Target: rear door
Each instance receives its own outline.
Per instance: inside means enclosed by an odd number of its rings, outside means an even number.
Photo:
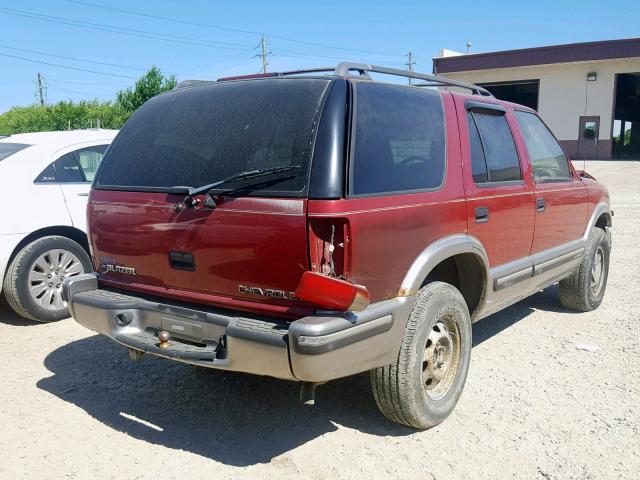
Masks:
[[[518,149],[513,134],[514,120],[512,113],[500,105],[478,100],[474,97],[456,97],[463,154],[464,183],[467,202],[468,233],[480,239],[486,250],[494,279],[492,287],[497,291],[528,282],[532,272],[532,266],[529,258],[534,230],[534,200],[528,165]]]
[[[315,134],[328,80],[287,78],[227,82],[176,90],[154,98],[138,110],[112,144],[99,170],[90,201],[90,230],[96,268],[102,272],[101,281],[109,285],[188,301],[282,315],[295,315],[309,308],[292,297],[303,272],[309,268],[306,215],[309,167]],[[187,187],[200,187],[242,172],[284,167],[290,170],[229,182],[212,191],[215,203],[204,194],[195,198],[200,202],[193,208],[185,202]]]
[[[90,187],[99,164],[109,144],[101,144],[75,150],[64,155],[54,163],[57,173],[58,182],[61,187],[74,226],[86,232],[86,219],[87,215],[86,208]]]

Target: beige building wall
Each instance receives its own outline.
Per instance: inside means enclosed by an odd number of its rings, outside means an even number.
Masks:
[[[446,73],[447,77],[474,83],[486,83],[525,80],[539,80],[538,111],[557,137],[566,146],[576,143],[579,136],[579,116],[600,116],[599,145],[599,156],[608,156],[611,150],[611,144],[615,82],[615,74],[620,73],[640,73],[640,58],[627,58],[596,61],[496,69]],[[588,72],[597,72],[597,81],[587,81]]]

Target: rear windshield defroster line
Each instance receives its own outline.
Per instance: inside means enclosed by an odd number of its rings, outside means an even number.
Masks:
[[[285,196],[299,196],[306,191],[311,152],[321,105],[330,80],[321,79],[267,79],[203,85],[174,91],[153,98],[140,108],[127,123],[111,145],[103,160],[94,185],[98,189],[173,193],[172,187],[199,187],[243,171],[260,170],[283,166],[301,166],[287,174],[287,178],[277,182],[265,182],[254,194],[277,194]]]

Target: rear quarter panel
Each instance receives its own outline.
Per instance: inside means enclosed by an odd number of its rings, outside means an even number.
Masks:
[[[437,239],[456,233],[466,233],[467,227],[465,199],[461,176],[460,146],[454,105],[450,94],[443,93],[446,124],[447,154],[447,164],[444,184],[440,190],[417,193],[323,201],[308,200],[309,218],[343,218],[348,221],[351,235],[348,270],[353,281],[367,286],[373,302],[397,296],[401,284],[411,265],[424,249]]]

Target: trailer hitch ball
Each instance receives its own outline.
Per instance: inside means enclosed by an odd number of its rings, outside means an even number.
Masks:
[[[137,362],[142,361],[142,360],[144,356],[144,352],[137,350],[129,348],[128,351],[128,355],[131,360]]]

